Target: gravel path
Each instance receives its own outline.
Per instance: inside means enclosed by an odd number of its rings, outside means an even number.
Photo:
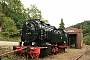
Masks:
[[[11,45],[9,46],[13,45],[11,46],[15,45],[19,45],[19,43],[18,42],[14,42],[4,41],[0,41],[0,46]]]

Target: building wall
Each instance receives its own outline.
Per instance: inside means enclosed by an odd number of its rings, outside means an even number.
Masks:
[[[81,48],[81,34],[79,33],[77,33],[76,42],[76,47],[77,49]]]
[[[69,33],[67,34],[76,34],[76,48],[78,49],[82,48],[83,44],[83,30],[82,29],[72,28],[66,28],[68,29],[64,29]]]

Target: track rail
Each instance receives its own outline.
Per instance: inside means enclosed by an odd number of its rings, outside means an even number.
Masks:
[[[18,50],[7,52],[3,54],[0,54],[0,58],[0,60],[2,60],[1,56],[2,57],[3,56],[5,56],[12,53],[16,51],[19,51]],[[75,59],[75,60],[79,60],[86,52],[86,50],[84,53],[80,55],[76,58]],[[21,50],[23,49],[18,49]]]
[[[75,59],[75,60],[79,60],[86,52],[85,50],[85,52]]]
[[[3,56],[10,54],[14,52],[20,51],[21,50],[26,48],[20,48],[22,49],[13,50],[9,52],[3,53],[5,54],[0,54],[0,57]]]
[[[6,56],[7,55],[15,52],[20,51],[26,48],[27,47],[25,47],[20,49],[9,51],[11,52],[5,52],[7,53],[0,54],[0,60],[3,60],[1,58],[2,56]]]
[[[26,48],[27,47],[22,48],[17,50],[14,50],[9,52],[3,53],[5,54],[0,54],[0,57],[5,56],[14,52],[16,52]],[[89,47],[86,47],[86,51],[80,55],[76,58],[74,59],[77,60],[78,60],[87,52],[88,48]],[[40,48],[42,48],[41,46]],[[45,48],[45,47],[44,46],[44,48]],[[0,59],[1,60],[1,57]]]
[[[5,56],[9,54],[14,53],[14,52],[21,52],[22,53],[22,52],[26,52],[26,48],[27,48],[27,46],[22,46],[21,48],[20,46],[17,46],[15,50],[12,50],[12,51],[6,52],[6,53],[0,54],[0,60],[1,60],[1,58],[2,56]],[[41,52],[39,51],[40,49],[47,48],[47,47],[29,47],[30,48],[30,51],[26,53],[29,53],[30,54],[30,56],[33,58],[34,57],[34,58],[37,58],[36,56],[38,55],[39,56],[37,53]],[[35,54],[33,56],[31,56],[32,54]],[[35,56],[34,56],[35,55]]]
[[[82,54],[78,56],[75,60],[78,60],[87,52],[88,48],[89,47],[86,47],[86,51]]]

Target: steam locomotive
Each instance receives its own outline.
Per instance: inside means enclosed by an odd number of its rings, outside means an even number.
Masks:
[[[24,51],[23,49],[17,52],[22,52],[23,51],[29,53],[31,57],[40,56],[44,57],[45,56],[51,53],[54,53],[55,54],[61,51],[63,49],[64,51],[66,47],[67,49],[68,45],[68,34],[62,29],[57,29],[56,27],[52,26],[51,25],[44,22],[38,19],[34,19],[36,20],[27,20],[23,25],[23,27],[21,33],[21,40],[20,44],[17,48],[17,46],[15,47],[14,45],[14,50],[18,49],[19,46],[19,48],[20,50],[21,47],[25,47]],[[33,54],[36,53],[36,55],[34,56],[31,55]]]

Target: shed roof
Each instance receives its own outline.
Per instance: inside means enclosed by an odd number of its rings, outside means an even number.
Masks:
[[[64,29],[68,32],[67,33],[71,34],[82,33],[83,33],[83,30],[81,29],[73,28],[72,27]]]

